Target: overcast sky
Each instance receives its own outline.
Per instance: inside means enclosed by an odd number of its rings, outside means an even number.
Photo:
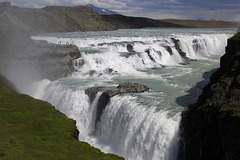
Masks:
[[[73,6],[81,5],[92,4],[98,7],[106,8],[118,12],[118,13],[130,16],[139,16],[152,18],[159,19],[171,18],[186,19],[197,19],[201,18],[207,20],[214,19],[219,20],[236,21],[240,21],[240,0],[12,0],[12,4],[23,7],[32,8],[38,8],[50,5]],[[2,2],[7,0],[0,0]]]

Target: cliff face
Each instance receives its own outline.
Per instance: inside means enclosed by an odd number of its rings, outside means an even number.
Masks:
[[[198,101],[194,106],[188,108],[182,113],[181,130],[182,131],[181,135],[182,137],[179,155],[179,159],[188,160],[215,160],[240,160],[240,126],[239,128],[240,120],[240,32],[228,40],[228,44],[226,48],[226,54],[221,59],[221,65],[218,71],[213,74],[210,82],[203,90],[203,92]]]

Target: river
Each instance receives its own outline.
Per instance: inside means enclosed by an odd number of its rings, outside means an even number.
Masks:
[[[77,45],[81,53],[81,58],[72,62],[76,71],[67,77],[55,81],[43,80],[33,83],[29,89],[23,92],[28,94],[36,98],[47,101],[53,105],[60,111],[77,122],[77,127],[80,131],[79,140],[84,141],[98,148],[107,153],[113,153],[123,157],[128,160],[172,160],[176,159],[179,139],[179,125],[181,118],[181,113],[186,106],[195,102],[201,93],[203,87],[208,81],[210,74],[203,74],[219,67],[219,62],[220,56],[224,54],[227,43],[227,39],[233,35],[236,30],[230,29],[197,29],[185,28],[181,29],[171,28],[145,28],[143,29],[130,29],[113,31],[91,32],[55,33],[38,35],[31,38],[35,40],[45,40],[50,43],[61,44]],[[151,89],[143,93],[136,93],[122,94],[112,97],[102,114],[99,122],[95,125],[96,113],[96,104],[102,92],[100,91],[92,102],[85,93],[85,90],[92,87],[98,87],[113,88],[124,82],[140,83],[147,86]],[[191,61],[186,60],[179,52],[179,49],[186,54]]]

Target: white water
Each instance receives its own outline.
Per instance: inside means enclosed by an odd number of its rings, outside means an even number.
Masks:
[[[203,79],[202,74],[217,67],[219,62],[218,59],[224,52],[227,40],[232,34],[233,30],[204,30],[194,29],[190,30],[168,29],[143,29],[139,30],[122,30],[111,32],[97,32],[54,34],[44,35],[33,37],[36,40],[46,40],[51,43],[74,44],[78,46],[81,52],[81,58],[73,62],[76,70],[71,76],[51,82],[47,80],[35,82],[27,93],[34,97],[48,101],[58,109],[69,117],[77,121],[77,126],[80,132],[79,139],[85,141],[107,153],[114,153],[124,157],[129,160],[175,160],[177,153],[177,143],[179,138],[178,133],[180,118],[180,114],[183,108],[180,104],[185,106],[190,103],[194,102],[201,91],[201,88],[206,82],[194,88],[195,84]],[[112,98],[102,114],[100,122],[95,126],[96,110],[96,104],[101,93],[98,93],[92,104],[85,93],[85,89],[95,86],[114,87],[123,82],[135,82],[147,85],[151,90],[144,93],[128,94],[118,95]],[[176,49],[172,38],[179,40],[180,47],[186,54],[189,58],[199,60],[186,65],[180,65],[186,61],[181,56]],[[129,53],[127,49],[128,44],[132,45],[135,52]],[[171,47],[172,53],[170,54],[166,47]],[[193,88],[190,95],[187,91]],[[149,50],[149,54],[144,51]]]

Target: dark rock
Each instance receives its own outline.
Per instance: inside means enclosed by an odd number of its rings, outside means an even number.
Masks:
[[[133,45],[131,44],[127,44],[127,48],[128,52],[135,52],[133,48]]]
[[[187,64],[190,60],[191,59],[187,57],[185,52],[183,52],[180,46],[180,40],[173,38],[170,39],[172,40],[174,44],[176,49],[181,56],[186,62]]]
[[[173,52],[171,47],[169,46],[165,46],[165,49],[170,53],[168,54],[173,55]]]
[[[101,96],[100,96],[98,101],[97,104],[97,110],[95,122],[95,125],[97,125],[97,124],[100,120],[103,110],[105,109],[107,105],[110,100],[110,97],[108,91],[104,92],[103,92]]]
[[[100,87],[93,87],[85,90],[85,94],[89,96],[90,102],[92,103],[96,97],[97,93],[103,89]]]
[[[119,89],[119,93],[130,93],[134,92],[139,93],[149,90],[150,89],[146,86],[141,84],[135,83],[122,83],[124,84],[120,84],[117,88]]]
[[[237,31],[238,32],[240,32],[240,25]]]
[[[31,61],[31,63],[35,63],[35,66],[39,74],[41,79],[46,78],[51,80],[55,80],[60,78],[65,77],[70,74],[74,71],[73,63],[74,61],[73,60],[80,58],[81,55],[79,50],[77,46],[73,45],[62,45],[50,44],[42,42],[34,43],[34,45],[27,48],[24,53],[25,53],[25,58],[22,54],[21,56],[23,56],[16,59],[21,59],[24,61]]]
[[[145,52],[147,53],[149,58],[154,62],[157,62],[155,60],[150,53],[150,50],[148,48]]]
[[[107,73],[111,73],[115,70],[111,68],[107,68],[106,71]]]
[[[179,160],[207,160],[211,159],[224,160],[240,160],[240,126],[239,128],[240,120],[240,70],[240,31],[238,34],[229,39],[225,55],[221,57],[220,67],[212,76],[208,85],[203,90],[202,94],[199,98],[197,103],[183,112],[182,114],[181,127],[181,134],[182,140],[180,144]]]
[[[146,86],[141,84],[135,83],[122,83],[124,84],[120,84],[117,88],[109,90],[105,90],[101,95],[97,103],[97,110],[95,124],[97,125],[98,121],[99,122],[103,111],[106,107],[111,97],[115,96],[119,94],[128,93],[141,93],[150,89]],[[86,90],[85,92],[93,102],[94,98],[95,100],[96,94],[100,91],[102,91],[105,89],[101,87],[94,87]]]
[[[90,70],[89,73],[90,76],[92,76],[97,73],[96,70]]]

